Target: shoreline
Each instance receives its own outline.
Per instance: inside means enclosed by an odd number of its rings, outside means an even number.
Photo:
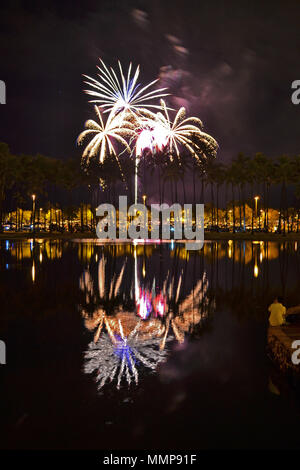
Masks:
[[[226,241],[230,240],[235,241],[260,241],[281,242],[288,241],[286,242],[300,241],[300,233],[275,234],[273,233],[242,233],[220,232],[205,232],[204,241]],[[34,234],[29,232],[5,232],[0,234],[0,240],[15,239],[15,240],[24,239],[55,239],[66,240],[83,239],[98,240],[94,233],[88,232],[65,233],[55,232],[42,232]],[[171,242],[171,240],[160,240],[166,242]],[[186,240],[179,240],[176,242],[183,242]],[[121,239],[116,241],[122,243]],[[154,244],[158,240],[153,240]],[[111,242],[107,239],[107,243]],[[149,238],[149,244],[151,241]]]

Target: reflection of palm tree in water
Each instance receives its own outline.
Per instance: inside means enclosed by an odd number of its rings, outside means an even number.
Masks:
[[[173,306],[173,310],[170,309],[166,317],[166,326],[161,346],[162,350],[165,346],[165,342],[171,325],[175,336],[179,343],[183,343],[185,337],[185,333],[189,332],[194,326],[199,324],[208,317],[208,312],[209,302],[207,297],[208,283],[205,272],[204,271],[202,279],[200,279],[187,297],[180,302],[178,300],[181,285],[182,273],[180,277],[175,299]],[[170,293],[173,291],[174,281],[173,279],[170,288]],[[168,298],[172,299],[171,294]]]
[[[161,361],[165,360],[166,355],[165,348],[167,342],[173,340],[172,329],[177,340],[182,344],[186,334],[196,325],[201,323],[208,315],[209,302],[206,295],[208,287],[208,282],[205,273],[188,295],[183,298],[182,289],[183,270],[179,276],[178,282],[168,273],[159,292],[155,288],[155,278],[151,289],[140,285],[137,267],[137,259],[135,254],[134,276],[131,280],[131,288],[125,292],[124,285],[127,277],[126,270],[127,258],[123,263],[120,270],[112,276],[107,275],[109,268],[103,255],[98,264],[98,286],[96,287],[89,271],[85,271],[80,279],[80,288],[84,292],[86,307],[82,307],[82,314],[85,319],[85,325],[89,330],[94,332],[94,341],[90,344],[85,356],[85,370],[88,374],[96,370],[100,389],[107,380],[112,380],[117,377],[118,387],[123,375],[129,384],[133,379],[137,384],[138,377],[137,364],[154,370]],[[147,296],[149,313],[139,317],[139,308],[145,296]],[[130,303],[127,297],[131,297],[131,308],[127,308]]]

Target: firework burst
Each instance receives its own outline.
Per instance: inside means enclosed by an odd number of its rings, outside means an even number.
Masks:
[[[208,158],[216,156],[218,145],[214,138],[203,132],[203,125],[200,119],[193,117],[186,117],[185,107],[179,109],[172,123],[169,114],[170,109],[162,98],[159,105],[154,104],[154,100],[168,95],[163,88],[150,90],[159,79],[154,80],[143,87],[138,81],[140,71],[139,66],[133,72],[131,62],[125,74],[119,61],[117,73],[113,68],[108,68],[101,59],[98,68],[98,80],[85,75],[88,81],[84,81],[92,88],[84,92],[96,98],[90,102],[99,104],[95,108],[100,123],[88,119],[85,125],[85,130],[77,137],[80,144],[87,136],[92,138],[83,152],[82,160],[88,164],[92,156],[99,155],[99,163],[102,163],[107,156],[114,155],[118,163],[123,179],[125,179],[120,163],[118,154],[114,146],[114,141],[123,147],[122,153],[135,154],[134,201],[138,203],[138,170],[141,156],[147,151],[152,155],[161,152],[167,152],[171,161],[176,156],[180,162],[180,152],[185,149],[202,164],[206,162]],[[101,112],[110,114],[104,122]]]
[[[209,135],[202,131],[203,125],[202,121],[196,117],[186,117],[186,111],[184,107],[181,107],[178,111],[173,122],[171,120],[169,116],[168,109],[164,100],[161,100],[161,108],[163,112],[158,112],[156,121],[155,121],[153,130],[154,138],[160,148],[168,146],[171,155],[175,152],[178,157],[180,156],[180,146],[184,147],[194,156],[199,160],[199,153],[202,157],[206,156],[203,150],[204,147],[211,150],[211,153],[215,153],[218,147],[217,142]]]
[[[88,163],[91,158],[99,153],[99,162],[102,163],[108,153],[114,155],[117,159],[117,154],[112,139],[114,139],[122,145],[131,153],[131,150],[125,138],[135,135],[134,126],[131,122],[125,120],[111,112],[108,116],[105,123],[102,117],[100,109],[95,105],[95,110],[99,120],[99,123],[93,120],[86,121],[85,126],[86,129],[78,136],[77,143],[81,144],[86,137],[93,137],[83,152],[82,159]]]
[[[161,100],[161,111],[152,116],[146,116],[142,118],[140,130],[137,131],[136,145],[135,147],[137,156],[141,156],[146,149],[153,153],[162,151],[167,148],[171,156],[175,154],[180,158],[180,150],[183,146],[195,157],[199,160],[201,156],[203,160],[210,156],[215,156],[218,145],[216,141],[209,135],[202,131],[203,125],[201,120],[195,117],[186,117],[186,112],[184,107],[180,108],[177,113],[173,122],[170,118],[167,105],[164,100]]]
[[[146,109],[158,109],[161,107],[148,102],[168,95],[167,93],[163,93],[167,88],[162,88],[149,91],[149,89],[159,80],[157,79],[142,87],[138,81],[140,70],[138,65],[135,72],[132,75],[132,64],[130,63],[127,74],[125,76],[122,66],[118,60],[120,78],[112,67],[110,70],[100,58],[101,66],[97,66],[99,73],[99,81],[86,75],[83,76],[89,80],[84,82],[93,88],[90,90],[85,90],[86,93],[97,98],[89,102],[97,103],[108,112],[112,112],[116,114],[121,111],[127,112],[129,111],[134,114],[143,114]]]

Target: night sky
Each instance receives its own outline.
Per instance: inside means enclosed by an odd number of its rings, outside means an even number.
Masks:
[[[160,85],[168,85],[174,96],[171,101],[172,106],[186,105],[188,111],[201,118],[207,131],[217,139],[220,145],[219,160],[226,163],[241,150],[250,156],[259,151],[271,156],[299,153],[300,106],[291,103],[291,82],[300,78],[300,1],[269,2],[168,0],[134,1],[101,0],[69,1],[59,2],[10,1],[0,6],[0,79],[7,83],[7,104],[0,106],[1,131],[0,140],[8,143],[13,153],[41,154],[62,158],[79,156],[81,150],[76,147],[76,138],[83,127],[85,120],[93,116],[93,108],[84,92],[82,73],[95,77],[99,56],[108,64],[115,66],[118,58],[126,67],[130,61],[141,66],[141,79],[145,82],[161,77]]]

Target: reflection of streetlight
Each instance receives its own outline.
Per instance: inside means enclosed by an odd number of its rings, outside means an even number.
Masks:
[[[35,265],[33,260],[33,262],[31,272],[32,280],[33,284],[35,281]]]
[[[145,264],[145,260],[143,261],[143,265],[142,272],[143,278],[145,278],[146,272]]]

